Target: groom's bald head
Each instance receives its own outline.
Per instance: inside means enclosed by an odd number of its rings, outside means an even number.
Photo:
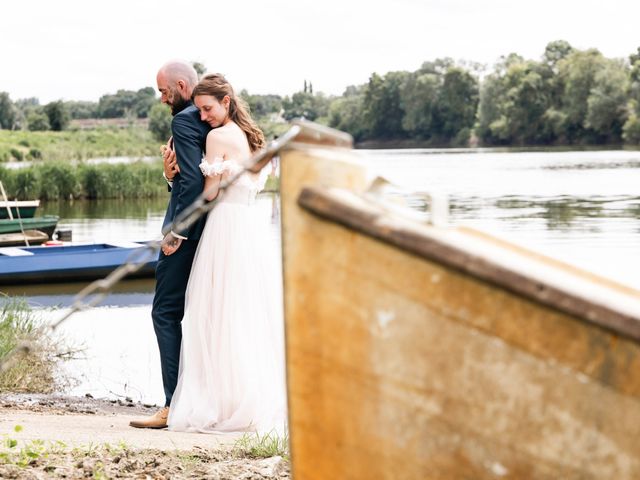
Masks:
[[[162,74],[166,76],[169,81],[177,82],[179,80],[185,81],[189,86],[191,90],[194,88],[198,81],[198,76],[196,70],[190,63],[179,60],[173,60],[163,65],[159,70],[158,75]]]
[[[159,70],[157,74],[157,81],[158,89],[161,94],[161,101],[170,106],[174,115],[186,107],[191,98],[192,90],[198,82],[198,76],[196,70],[190,63],[180,60],[173,60],[164,64]]]

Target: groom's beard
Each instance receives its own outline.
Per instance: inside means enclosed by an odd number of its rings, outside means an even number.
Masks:
[[[171,111],[173,116],[174,116],[186,108],[190,104],[190,100],[186,100],[177,94],[171,106]]]

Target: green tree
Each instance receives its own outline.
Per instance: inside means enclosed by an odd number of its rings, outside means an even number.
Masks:
[[[98,118],[98,105],[96,102],[84,101],[66,101],[65,104],[69,112],[71,119],[83,119]]]
[[[7,92],[0,92],[0,129],[13,129],[16,121],[16,109]]]
[[[172,118],[171,113],[168,107],[160,103],[156,103],[151,109],[149,113],[149,123],[148,128],[156,139],[162,142],[166,142],[171,135],[171,124]]]
[[[484,142],[490,144],[526,144],[545,143],[549,141],[545,127],[545,114],[551,105],[548,87],[552,72],[549,67],[534,61],[526,61],[521,57],[513,54],[506,57],[494,67],[494,72],[486,78],[480,94],[479,119],[477,133]]]
[[[97,112],[99,118],[123,118],[133,116],[139,118],[146,118],[152,106],[157,102],[154,89],[150,87],[145,87],[137,91],[125,90],[121,89],[114,94],[110,94],[104,95],[99,99]]]
[[[596,74],[604,68],[606,61],[600,52],[594,49],[584,51],[575,50],[557,63],[558,77],[561,84],[562,94],[560,109],[566,116],[565,129],[564,135],[568,142],[586,142],[593,141],[593,132],[588,129],[587,118],[589,108],[588,101],[596,81]]]
[[[543,61],[550,67],[554,69],[559,61],[565,58],[575,50],[567,41],[563,40],[558,40],[550,42],[546,45],[545,51],[543,55]]]
[[[49,117],[41,110],[31,110],[27,115],[26,119],[27,125],[26,125],[29,131],[44,131],[52,129],[49,122]]]
[[[50,126],[53,131],[62,131],[68,126],[70,119],[69,113],[63,101],[57,101],[48,103],[44,108],[44,112],[48,118]]]
[[[429,139],[435,132],[438,121],[437,102],[442,82],[442,78],[440,74],[432,71],[428,73],[416,72],[408,75],[404,87],[401,91],[400,96],[402,107],[404,114],[402,121],[402,127],[411,138]]]
[[[322,117],[327,117],[329,109],[330,100],[321,93],[313,94],[309,92],[300,91],[293,94],[291,98],[285,97],[282,101],[282,106],[284,110],[283,116],[287,121],[295,118],[304,118],[311,121],[318,120]]]
[[[136,99],[132,107],[133,112],[137,118],[147,118],[150,110],[157,103],[157,99],[155,94],[155,90],[151,87],[144,87],[146,88],[139,89],[136,93]]]
[[[368,136],[372,138],[382,138],[386,139],[399,138],[406,138],[407,134],[402,125],[405,112],[402,105],[401,92],[410,74],[406,72],[389,72],[383,78],[374,72],[365,88],[363,106],[363,117]]]
[[[352,86],[347,88],[343,96],[336,98],[332,100],[329,109],[329,126],[346,132],[352,135],[356,141],[360,140],[364,137],[365,131],[362,117],[363,107],[363,87],[356,87]]]
[[[249,106],[252,116],[259,118],[267,116],[271,114],[277,114],[281,111],[283,102],[282,98],[278,95],[269,94],[267,95],[252,95],[246,90],[242,90],[239,95],[246,101]]]
[[[204,64],[200,62],[194,61],[193,60],[192,65],[196,71],[197,75],[198,75],[198,79],[201,79],[204,74],[205,74],[207,70]]]
[[[629,76],[627,67],[620,61],[607,59],[601,70],[596,73],[587,102],[587,113],[585,119],[585,126],[593,130],[599,142],[614,143],[620,142],[624,125],[629,115],[627,107],[628,99]]]
[[[458,67],[451,67],[445,73],[438,97],[438,103],[439,133],[443,140],[451,141],[463,131],[469,132],[474,125],[479,97],[478,80],[468,72]]]
[[[14,102],[14,105],[16,109],[16,123],[15,128],[19,129],[28,128],[28,121],[27,119],[31,112],[37,112],[41,114],[43,113],[38,99],[34,97],[19,99]],[[50,127],[48,125],[46,129],[47,131]],[[48,124],[48,118],[47,120],[47,126]]]
[[[629,116],[624,125],[622,137],[627,144],[640,144],[640,46],[635,53],[630,55],[629,60],[630,64],[628,98],[627,108]]]

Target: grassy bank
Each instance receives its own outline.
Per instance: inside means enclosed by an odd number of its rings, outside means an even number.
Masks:
[[[28,392],[49,393],[61,387],[64,382],[57,374],[57,365],[62,354],[62,348],[59,341],[55,341],[47,334],[47,330],[43,327],[36,315],[22,299],[8,299],[4,297],[5,302],[0,311],[0,364],[10,358],[7,369],[0,371],[0,392]],[[27,353],[20,353],[10,357],[11,352],[26,341],[30,347]]]
[[[37,132],[0,130],[0,179],[3,183],[9,198],[52,200],[118,198],[149,198],[166,194],[166,185],[162,179],[162,165],[160,159],[160,144],[144,126],[134,125],[128,128],[103,127],[90,130],[73,130],[61,132]],[[86,164],[81,161],[93,158],[121,156],[135,158],[154,156],[158,158],[157,162],[134,161],[126,164]],[[288,124],[268,124],[264,131],[270,136],[280,135],[289,128]],[[31,165],[18,169],[11,169],[1,166],[5,161],[33,161]],[[277,179],[269,178],[266,188],[269,192],[279,189]]]
[[[42,132],[0,130],[0,162],[30,160],[57,161],[84,160],[92,158],[122,156],[138,157],[159,155],[160,142],[154,139],[151,134],[146,128],[139,126],[134,126],[127,128],[118,128],[108,127],[89,130],[69,130],[61,132],[46,131]]]
[[[47,162],[56,161],[84,160],[102,157],[119,157],[123,156],[136,158],[148,156],[159,156],[159,150],[161,142],[153,138],[152,134],[145,126],[132,123],[128,128],[121,128],[105,126],[87,130],[77,129],[72,129],[61,132],[46,131],[40,132],[0,130],[0,162],[42,160]],[[264,120],[260,124],[268,140],[285,133],[291,126],[286,123],[275,123]]]

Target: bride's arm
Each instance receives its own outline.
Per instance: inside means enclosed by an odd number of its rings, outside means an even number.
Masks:
[[[205,161],[210,165],[221,164],[224,159],[226,150],[226,139],[224,134],[214,129],[207,134]],[[210,201],[216,198],[219,192],[219,186],[223,173],[220,169],[216,174],[216,169],[209,169],[213,171],[208,174],[205,173],[204,191],[209,192],[206,199]]]

